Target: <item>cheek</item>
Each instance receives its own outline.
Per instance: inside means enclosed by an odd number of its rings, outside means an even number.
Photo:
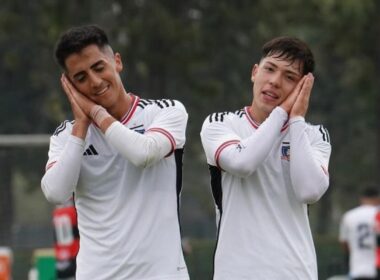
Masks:
[[[292,83],[286,82],[288,83],[285,83],[284,89],[285,97],[289,96],[293,91],[296,87],[297,84],[296,83]]]
[[[76,84],[75,86],[77,90],[85,96],[88,97],[92,94],[89,93],[91,93],[90,89],[87,85],[86,83],[82,84]]]

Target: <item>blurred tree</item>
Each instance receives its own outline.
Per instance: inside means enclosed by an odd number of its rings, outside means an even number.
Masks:
[[[37,1],[3,0],[0,12],[0,89],[3,93],[0,97],[3,108],[0,112],[2,122],[0,133],[52,133],[57,124],[66,118],[71,118],[69,106],[60,88],[59,79],[60,70],[53,60],[54,44],[60,33],[70,26],[88,23],[97,23],[107,30],[114,48],[122,54],[125,68],[123,75],[128,90],[147,98],[169,97],[181,100],[186,106],[189,113],[188,138],[185,155],[184,186],[182,201],[183,226],[185,233],[197,236],[210,236],[214,234],[214,210],[209,187],[208,171],[199,137],[199,132],[204,118],[210,113],[216,111],[234,110],[250,104],[252,97],[250,77],[252,67],[259,59],[261,45],[267,40],[278,35],[294,35],[306,40],[314,50],[317,63],[316,80],[311,107],[308,117],[311,122],[324,124],[331,133],[333,151],[330,168],[331,176],[331,188],[318,204],[311,208],[312,219],[317,233],[330,233],[336,231],[336,222],[342,212],[356,203],[355,193],[366,183],[379,181],[378,170],[380,166],[380,114],[375,105],[380,105],[379,89],[380,57],[380,24],[376,17],[380,11],[380,3],[373,0],[354,1],[326,0],[291,0],[284,2],[272,0],[243,0],[237,1],[217,0],[193,0],[182,2],[171,0],[150,1],[146,0],[125,1],[121,0],[104,1],[44,0]],[[30,160],[12,167],[27,174],[36,161]],[[1,195],[11,192],[11,179],[0,189]],[[37,183],[34,188],[39,192]]]

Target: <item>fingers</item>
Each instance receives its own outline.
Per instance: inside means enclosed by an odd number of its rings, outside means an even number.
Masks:
[[[63,89],[69,100],[72,105],[73,103],[74,105],[75,101],[72,90],[73,90],[71,85],[66,76],[64,75],[66,74],[62,74],[61,77],[61,84]]]
[[[300,92],[296,100],[296,102],[300,102],[301,104],[308,105],[311,93],[312,88],[314,83],[314,76],[310,73],[306,75],[305,78],[304,82],[300,90]]]
[[[301,79],[298,83],[293,91],[289,96],[290,102],[291,100],[290,104],[293,105],[301,92],[302,89],[305,83],[306,77],[307,76],[305,76],[301,78]]]
[[[68,98],[71,105],[72,111],[74,115],[75,119],[85,119],[88,117],[87,116],[80,103],[80,99],[79,101],[78,98],[80,95],[78,91],[76,90],[68,79],[64,74],[62,74],[61,79],[61,83],[62,87]]]
[[[300,90],[299,94],[296,99],[294,105],[291,110],[290,117],[300,116],[305,117],[305,116],[307,112],[312,89],[314,82],[314,76],[310,73],[304,76],[305,79]]]
[[[296,86],[295,90],[292,92],[295,92],[299,94],[304,84],[307,77],[307,75],[303,76]]]
[[[61,78],[62,86],[68,97],[70,101],[74,103],[82,109],[87,115],[90,111],[91,107],[95,105],[90,99],[76,89],[73,85],[64,74],[63,74]]]
[[[304,99],[305,99],[305,101],[309,102],[310,97],[312,88],[314,83],[314,75],[313,77],[312,73],[309,73],[304,77],[306,77],[305,81],[302,87],[300,97]]]
[[[305,76],[301,78],[301,79],[298,83],[294,89],[287,97],[280,106],[287,112],[290,113],[291,110],[297,99],[304,84],[306,77],[307,76]]]

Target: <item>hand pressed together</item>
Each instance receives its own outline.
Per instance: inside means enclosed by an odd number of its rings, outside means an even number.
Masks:
[[[314,81],[314,77],[310,72],[308,74],[302,77],[295,88],[282,103],[280,106],[289,114],[289,118],[300,116],[305,117],[308,109],[311,92],[313,85]]]
[[[78,108],[71,108],[76,110],[78,109],[82,111],[88,118],[89,116],[92,108],[97,105],[97,104],[92,101],[77,90],[76,89],[65,75],[63,74],[61,78],[61,80],[62,86],[65,92],[69,99],[72,106],[76,107]]]
[[[75,122],[72,134],[80,138],[84,139],[87,133],[87,129],[91,122],[91,118],[89,116],[89,111],[88,111],[91,107],[97,105],[91,101],[77,91],[65,75],[66,74],[62,74],[61,79],[61,84],[64,91],[70,103],[72,112],[74,116]]]

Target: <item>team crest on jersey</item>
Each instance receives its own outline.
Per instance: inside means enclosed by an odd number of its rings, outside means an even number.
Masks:
[[[288,142],[283,142],[281,148],[281,159],[284,160],[289,161],[290,159],[290,143]]]

